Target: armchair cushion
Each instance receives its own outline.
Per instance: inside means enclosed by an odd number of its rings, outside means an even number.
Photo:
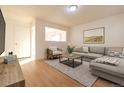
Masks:
[[[57,51],[57,47],[55,46],[50,46],[49,49],[53,51]]]
[[[53,55],[57,55],[62,54],[62,51],[60,51],[56,50],[58,51],[53,51]]]

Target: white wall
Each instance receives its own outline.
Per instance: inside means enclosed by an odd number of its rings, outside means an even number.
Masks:
[[[67,36],[68,34],[69,28],[61,26],[51,23],[38,19],[37,19],[31,23],[20,22],[16,20],[8,18],[6,18],[6,39],[5,50],[5,54],[8,54],[8,52],[13,51],[14,51],[15,41],[14,43],[15,39],[14,41],[15,28],[18,26],[25,27],[29,27],[31,31],[31,57],[36,59],[45,58],[46,58],[46,48],[48,48],[50,46],[57,46],[63,49],[64,50],[66,50],[67,46],[68,39],[69,41],[68,35],[67,38],[67,42],[51,42],[45,41],[45,26],[48,26],[62,29],[67,31]],[[36,32],[32,32],[32,27],[35,27],[34,31]]]
[[[23,28],[21,29],[25,28],[23,29],[28,28],[30,31],[30,23],[20,22],[16,20],[9,18],[5,18],[6,26],[6,32],[5,45],[5,55],[9,54],[8,53],[8,52],[13,51],[14,53],[15,49],[15,40],[16,42],[15,37],[15,31],[17,31],[16,27],[17,28]],[[23,39],[23,34],[22,37]]]
[[[82,25],[74,26],[75,27],[71,28],[70,35],[70,39],[72,44],[77,46],[86,45],[91,45],[89,46],[93,45],[94,47],[94,45],[98,46],[96,45],[100,46],[98,45],[103,46],[117,46],[124,47],[124,14],[121,14],[117,15],[106,18],[100,20],[96,20],[96,21],[85,24],[80,24]],[[93,28],[97,28],[99,27],[105,27],[105,44],[83,44],[83,30],[91,29]]]
[[[36,19],[35,21],[36,25],[35,24],[36,28],[36,57],[37,59],[42,58],[46,58],[46,48],[48,48],[50,46],[56,46],[63,49],[64,50],[66,50],[67,45],[69,38],[67,38],[67,42],[52,42],[48,41],[50,42],[46,41],[45,40],[45,26],[51,26],[49,27],[59,28],[67,31],[67,35],[69,35],[68,32],[69,32],[69,28],[65,27],[52,23],[47,22],[40,19]]]

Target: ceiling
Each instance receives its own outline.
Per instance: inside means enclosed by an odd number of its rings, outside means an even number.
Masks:
[[[78,10],[75,12],[69,12],[67,9],[67,5],[30,5],[24,6],[24,5],[22,6],[0,6],[2,10],[5,17],[9,17],[14,18],[18,20],[21,20],[29,22],[36,18],[38,18],[47,21],[64,26],[69,27],[71,27],[80,24],[84,24],[95,20],[102,19],[102,18],[114,15],[119,14],[124,12],[124,5],[92,5],[80,5]]]

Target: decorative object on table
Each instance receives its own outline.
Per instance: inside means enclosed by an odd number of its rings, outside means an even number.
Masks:
[[[59,48],[55,46],[49,46],[51,47],[47,48],[47,59],[50,59],[59,58],[60,55],[62,55],[62,49]]]
[[[82,31],[84,32],[83,35],[84,44],[101,44],[105,43],[105,27],[98,27],[100,28],[95,28],[87,30]]]
[[[72,46],[68,45],[67,48],[68,53],[71,55],[74,50],[75,46]]]
[[[9,55],[13,55],[13,52],[12,51],[7,54]]]
[[[9,56],[5,56],[4,59],[4,63],[9,64],[13,63],[17,61],[17,56],[15,55],[7,55]]]

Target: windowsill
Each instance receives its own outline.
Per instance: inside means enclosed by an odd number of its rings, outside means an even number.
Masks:
[[[68,41],[44,41],[47,42],[57,42],[62,43],[66,43]]]

